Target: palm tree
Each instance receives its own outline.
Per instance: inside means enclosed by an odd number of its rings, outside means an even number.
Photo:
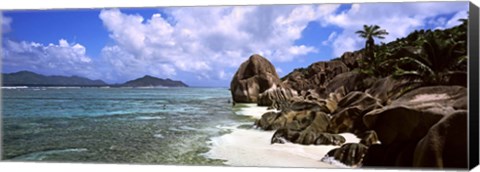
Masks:
[[[382,29],[377,25],[373,25],[367,26],[369,25],[364,25],[363,28],[363,30],[359,30],[354,33],[359,34],[360,37],[367,39],[366,43],[365,44],[365,49],[367,53],[368,54],[366,54],[368,58],[373,58],[374,36],[375,37],[381,39],[382,39],[386,38],[382,35],[387,35],[389,34],[386,30]]]
[[[421,49],[408,51],[403,49],[404,56],[398,60],[401,67],[397,67],[397,70],[394,75],[403,78],[420,82],[421,85],[432,85],[445,84],[450,76],[467,72],[457,67],[466,63],[468,57],[466,55],[466,46],[463,41],[456,41],[452,39],[441,39],[445,36],[441,33],[430,32],[430,33],[426,35],[420,48]]]

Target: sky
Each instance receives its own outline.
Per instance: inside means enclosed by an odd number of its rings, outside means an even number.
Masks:
[[[92,79],[101,79],[108,83],[121,83],[147,75],[163,78],[169,78],[182,81],[191,86],[212,87],[228,87],[233,76],[240,64],[253,54],[259,54],[271,61],[280,76],[284,76],[296,68],[305,67],[315,62],[326,61],[341,56],[344,52],[362,49],[365,41],[354,33],[365,25],[378,25],[389,32],[385,39],[374,41],[386,43],[408,35],[412,31],[420,29],[445,29],[461,24],[457,19],[468,18],[468,2],[410,2],[406,3],[319,4],[311,5],[278,5],[242,6],[136,8],[106,9],[31,10],[4,11],[0,14],[2,43],[2,72],[7,73],[27,70],[46,75],[82,76]]]

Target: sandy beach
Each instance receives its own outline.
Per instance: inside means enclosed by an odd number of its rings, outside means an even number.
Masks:
[[[321,159],[331,150],[340,146],[331,146],[303,145],[290,143],[282,144],[270,144],[270,140],[275,131],[264,131],[257,129],[243,129],[233,126],[224,128],[231,129],[231,133],[218,137],[212,138],[209,144],[211,144],[211,150],[204,155],[209,158],[226,160],[226,165],[239,166],[252,166],[275,167],[304,167],[309,168],[313,167],[328,168],[348,168],[348,167],[336,161],[322,162]],[[260,118],[263,113],[267,112],[267,107],[259,107],[253,104],[243,104],[241,109],[235,113],[238,115],[246,115],[257,119]],[[354,142],[358,143],[359,139],[351,133],[342,133],[341,135],[347,140],[346,143]]]

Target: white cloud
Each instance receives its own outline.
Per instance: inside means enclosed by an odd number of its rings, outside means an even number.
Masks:
[[[12,22],[12,18],[2,15],[4,14],[0,12],[0,16],[1,30],[2,33],[6,33],[11,31],[11,27],[10,26]]]
[[[355,31],[362,29],[363,25],[371,25],[375,24],[388,31],[389,35],[382,41],[387,42],[395,40],[396,38],[403,37],[414,30],[424,26],[428,21],[437,16],[455,13],[459,11],[465,11],[468,7],[468,2],[419,2],[417,3],[375,3],[353,4],[351,8],[344,11],[336,12],[331,12],[330,14],[320,17],[319,21],[322,26],[334,26],[342,28],[343,31],[333,40],[333,47],[334,56],[338,56],[347,51],[353,51],[362,48],[364,43],[363,39],[354,34]],[[447,26],[452,26],[459,23],[454,23],[449,25],[447,21]],[[461,17],[465,13],[457,13]]]
[[[275,68],[277,73],[279,74],[283,74],[283,70],[281,68],[277,67]]]
[[[444,28],[449,28],[453,27],[457,25],[459,25],[463,22],[459,21],[459,19],[468,19],[468,11],[466,10],[462,10],[464,11],[460,11],[455,14],[451,19],[446,22]]]
[[[115,48],[105,47],[103,51],[105,61],[112,63],[120,71],[127,71],[133,73],[151,73],[157,70],[162,75],[170,74],[175,75],[178,71],[189,72],[202,78],[214,78],[227,79],[224,74],[218,75],[218,71],[228,68],[237,68],[239,64],[255,53],[260,54],[272,61],[283,62],[291,61],[318,50],[311,46],[303,45],[295,45],[295,41],[301,38],[302,31],[307,27],[308,23],[314,21],[326,11],[339,7],[330,5],[320,8],[308,5],[302,6],[248,6],[226,7],[193,7],[171,8],[165,10],[166,16],[155,14],[147,19],[135,14],[126,14],[117,9],[103,10],[99,16],[105,26],[110,33],[110,37],[116,42]],[[157,64],[170,65],[167,72],[158,67],[153,67]],[[120,62],[115,62],[121,59],[128,59],[131,65],[125,65]]]
[[[156,74],[161,77],[171,77],[181,73],[189,73],[200,79],[229,79],[226,72],[237,69],[238,65],[252,54],[257,53],[274,62],[289,62],[293,60],[301,60],[302,56],[319,51],[315,47],[304,45],[296,45],[295,41],[301,39],[303,30],[313,21],[317,21],[323,26],[333,26],[341,28],[329,34],[328,39],[320,43],[324,45],[332,45],[334,56],[339,56],[345,52],[359,49],[364,46],[364,40],[354,33],[365,25],[377,24],[391,33],[382,41],[388,42],[400,37],[404,37],[410,32],[423,26],[428,22],[440,26],[448,26],[456,23],[450,19],[436,19],[438,15],[450,14],[467,9],[467,3],[377,3],[353,4],[350,9],[339,11],[340,4],[281,6],[248,6],[226,7],[192,7],[168,8],[161,14],[154,14],[146,18],[135,14],[126,14],[117,9],[103,10],[99,16],[116,45],[105,47],[102,51],[103,60],[113,65],[115,73],[109,75],[119,77],[126,76],[130,78],[145,74]],[[458,13],[457,15],[461,17],[463,13]]]
[[[78,75],[96,78],[99,78],[98,73],[92,73],[94,70],[92,59],[86,55],[86,49],[83,45],[76,43],[70,43],[64,39],[60,39],[57,45],[52,43],[45,45],[40,43],[23,41],[17,42],[10,40],[5,40],[4,49],[3,54],[4,52],[3,65],[5,66],[14,68],[19,67],[25,70],[29,70],[40,71],[47,74]]]
[[[327,45],[331,43],[334,39],[335,37],[336,39],[337,33],[338,32],[333,31],[335,32],[333,32],[328,36],[327,40],[323,41],[322,40],[322,45],[326,46]]]

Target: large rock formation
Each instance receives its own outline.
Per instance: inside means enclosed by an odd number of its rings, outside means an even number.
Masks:
[[[393,100],[399,97],[402,93],[403,89],[413,86],[412,83],[408,83],[408,81],[404,80],[399,80],[395,79],[391,76],[386,77],[378,79],[372,84],[370,88],[366,89],[366,91],[365,92],[380,100],[382,104],[387,105],[385,104],[390,104]]]
[[[341,145],[345,143],[346,141],[346,139],[342,136],[337,134],[325,133],[321,133],[316,139],[314,144],[317,145]]]
[[[331,123],[328,130],[329,132],[333,133],[352,132],[350,133],[360,134],[368,130],[364,124],[363,116],[374,109],[381,108],[382,106],[379,102],[379,100],[366,93],[357,91],[353,91],[348,94],[339,101],[337,105],[338,106],[335,112],[332,116]]]
[[[467,91],[465,87],[457,86],[434,86],[419,88],[406,93],[394,101],[389,105],[382,108],[374,110],[368,113],[363,117],[364,123],[368,128],[374,130],[377,134],[381,144],[372,146],[368,152],[366,158],[365,166],[402,166],[411,167],[414,165],[420,167],[467,167],[462,162],[449,159],[444,155],[450,155],[454,157],[466,156],[466,152],[462,147],[466,146],[466,135],[458,134],[466,131],[466,119],[462,115],[467,108],[466,101]],[[455,161],[451,163],[444,163],[448,160]]]
[[[283,83],[287,86],[298,91],[316,89],[319,87],[325,87],[326,83],[327,83],[338,74],[343,73],[349,71],[348,67],[342,62],[342,61],[338,60],[336,61],[322,62],[318,62],[311,65],[305,69],[296,69],[285,77],[283,79]]]
[[[276,130],[282,128],[287,128],[299,131],[305,129],[311,125],[316,122],[318,122],[314,120],[319,120],[323,121],[320,124],[318,123],[315,124],[315,129],[322,128],[319,130],[323,131],[326,130],[329,122],[328,118],[325,113],[316,111],[306,110],[298,111],[294,111],[288,110],[290,111],[284,111],[276,113],[277,112],[268,112],[262,115],[261,119],[256,120],[255,125],[265,130]]]
[[[437,123],[431,127],[427,134],[417,145],[414,152],[413,161],[413,167],[437,167],[442,168],[446,167],[453,168],[464,168],[468,167],[468,150],[466,145],[468,144],[467,139],[467,110],[461,110],[453,113],[443,118]]]
[[[362,51],[356,51],[354,52],[346,52],[340,57],[342,61],[345,65],[351,69],[357,68],[359,66],[358,62],[359,60],[364,58],[363,53]]]
[[[270,106],[275,105],[277,109],[280,108],[277,104],[285,102],[287,102],[293,97],[297,96],[297,91],[293,90],[289,88],[284,88],[280,86],[279,87],[275,86],[273,86],[273,87],[259,94],[257,104],[260,106]]]
[[[349,166],[361,166],[362,164],[365,153],[368,151],[368,147],[362,144],[358,143],[348,143],[343,145],[339,148],[331,149],[333,150],[329,151],[325,157],[332,157],[337,160]]]
[[[371,111],[365,115],[363,119],[366,126],[371,129],[375,130],[382,144],[388,144],[397,141],[401,141],[413,139],[418,140],[422,138],[428,131],[432,125],[433,125],[446,115],[451,114],[458,109],[462,109],[466,110],[465,99],[467,95],[466,87],[456,86],[434,86],[432,87],[424,87],[410,91],[391,103],[392,104],[383,108]]]
[[[230,86],[232,97],[234,102],[243,103],[257,103],[259,96],[259,94],[277,85],[280,85],[281,82],[276,71],[274,66],[266,59],[259,55],[255,54],[255,55],[250,56],[248,60],[242,63],[240,67],[235,74],[231,82]]]
[[[327,115],[323,112],[304,110],[302,111],[292,111],[279,113],[275,114],[269,113],[264,114],[260,120],[257,120],[256,125],[265,130],[273,129],[277,130],[271,139],[273,143],[284,143],[285,141],[289,141],[295,143],[303,144],[307,145],[312,144],[316,144],[317,139],[322,136],[325,137],[325,135],[320,135],[327,130],[329,123],[329,119]],[[318,144],[333,144],[341,142],[341,141],[332,141],[332,143],[328,143],[320,141]],[[339,137],[335,137],[335,139],[340,139]]]
[[[356,71],[349,71],[351,72],[346,72],[338,74],[327,83],[326,84],[324,88],[325,88],[325,93],[327,94],[333,92],[340,87],[344,87],[345,94],[354,91],[363,91],[369,88],[376,81],[375,78],[367,76],[366,74],[362,74]]]

